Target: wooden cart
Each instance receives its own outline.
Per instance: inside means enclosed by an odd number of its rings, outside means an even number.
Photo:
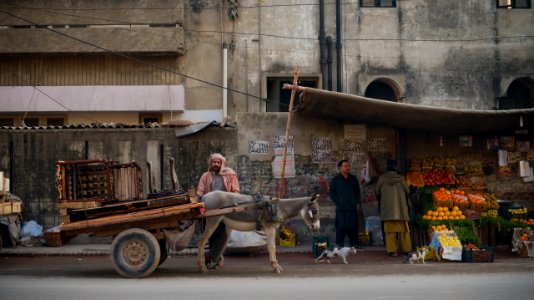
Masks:
[[[135,201],[96,208],[82,209],[69,211],[69,216],[79,217],[79,215],[85,215],[87,219],[64,223],[60,226],[59,234],[61,241],[65,242],[80,234],[88,234],[94,236],[114,237],[111,247],[111,260],[117,272],[124,277],[145,277],[149,275],[160,265],[164,262],[168,255],[165,237],[163,229],[179,227],[181,221],[202,218],[203,203],[193,203],[186,194],[154,199]]]
[[[134,164],[116,164],[112,162],[99,160],[81,161],[58,162],[56,186],[60,195],[59,200],[60,212],[65,222],[59,226],[59,232],[54,233],[56,239],[62,243],[66,243],[72,238],[80,234],[95,236],[113,237],[110,256],[115,269],[120,275],[130,278],[148,277],[168,256],[164,229],[178,228],[182,221],[230,213],[252,208],[255,204],[232,207],[205,212],[203,203],[197,202],[195,191],[188,192],[172,191],[150,193],[146,199],[134,199],[143,194],[138,174],[139,168]],[[119,186],[128,195],[127,199],[117,198]],[[171,159],[171,171],[175,170]],[[173,179],[173,187],[179,186]],[[75,196],[77,199],[67,199]],[[92,197],[83,197],[88,194]]]

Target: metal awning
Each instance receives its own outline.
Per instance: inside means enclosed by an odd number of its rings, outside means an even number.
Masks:
[[[429,131],[447,133],[484,133],[523,129],[534,129],[534,109],[500,110],[475,110],[442,108],[419,105],[400,103],[317,89],[312,88],[298,87],[301,92],[299,103],[296,108],[296,112],[301,114],[324,118],[329,118],[351,123],[362,123],[391,126],[396,128],[420,131]]]

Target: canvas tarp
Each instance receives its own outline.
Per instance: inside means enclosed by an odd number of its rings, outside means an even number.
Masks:
[[[364,123],[390,126],[402,129],[448,133],[484,133],[510,130],[534,128],[534,109],[506,110],[475,110],[442,108],[394,102],[317,89],[298,87],[301,92],[299,102],[296,108],[297,113],[318,117],[335,119],[350,123]],[[522,118],[523,127],[519,126]]]

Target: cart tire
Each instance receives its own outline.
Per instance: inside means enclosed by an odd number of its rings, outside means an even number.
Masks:
[[[158,268],[168,257],[168,251],[166,241],[166,239],[159,239],[158,242],[160,249],[160,257],[158,265]]]
[[[137,228],[131,228],[120,233],[113,241],[111,248],[111,259],[115,269],[118,273],[124,277],[131,278],[140,278],[149,276],[157,267],[160,260],[160,248],[157,239],[149,232],[145,230]]]

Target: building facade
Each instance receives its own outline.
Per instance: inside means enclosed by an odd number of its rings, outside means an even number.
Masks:
[[[185,119],[193,121],[221,121],[226,115],[234,118],[238,112],[287,111],[289,93],[280,89],[284,83],[292,82],[295,67],[299,68],[299,84],[369,97],[414,104],[465,109],[505,109],[534,107],[534,40],[533,11],[530,0],[443,1],[308,1],[210,1],[206,0],[124,1],[59,1],[44,4],[40,1],[2,1],[0,19],[0,94],[3,102],[0,119],[3,125],[19,126],[24,118],[25,125],[68,124],[102,122],[126,123],[167,122],[174,119]]]
[[[13,126],[18,129],[2,129],[0,139],[1,169],[10,171],[15,189],[26,202],[27,216],[37,218],[49,227],[58,223],[54,202],[54,160],[109,158],[123,162],[151,160],[157,162],[176,156],[181,182],[193,187],[205,167],[205,160],[211,151],[224,152],[229,159],[229,165],[237,170],[245,193],[277,193],[279,183],[272,173],[273,138],[284,135],[288,108],[290,92],[282,89],[283,84],[292,83],[296,66],[299,85],[409,104],[473,110],[490,110],[534,107],[534,15],[530,0],[404,1],[355,0],[349,1],[258,1],[170,0],[72,1],[66,0],[49,2],[23,0],[0,2],[0,126]],[[295,176],[289,179],[287,195],[298,196],[316,191],[321,193],[323,203],[327,203],[328,180],[336,173],[335,161],[352,153],[364,154],[368,151],[346,141],[344,124],[335,120],[297,119],[294,129],[295,145]],[[369,139],[382,145],[372,153],[381,164],[391,155],[406,158],[428,155],[462,155],[464,161],[483,161],[496,156],[485,148],[486,136],[473,140],[473,148],[458,147],[458,137],[429,133],[404,133],[404,140],[391,128],[375,128],[370,125],[367,129]],[[178,139],[174,130],[165,128],[131,130],[111,129],[49,130],[19,131],[19,126],[116,123],[126,124],[228,121],[228,117],[237,121],[238,129],[222,133],[213,130],[200,136]],[[526,184],[516,177],[501,179],[494,176],[489,185],[501,196],[532,201],[532,183]],[[330,146],[332,155],[327,161],[313,162],[311,146],[315,140]],[[376,215],[376,201],[369,200],[366,215]],[[270,146],[259,156],[251,142]],[[157,184],[162,190],[170,185],[162,175]],[[355,173],[365,156],[359,155],[353,163]],[[332,226],[332,206],[325,210]],[[37,161],[44,167],[35,171],[32,161]],[[371,196],[373,186],[365,186],[364,192]],[[155,163],[157,173],[165,169]]]

